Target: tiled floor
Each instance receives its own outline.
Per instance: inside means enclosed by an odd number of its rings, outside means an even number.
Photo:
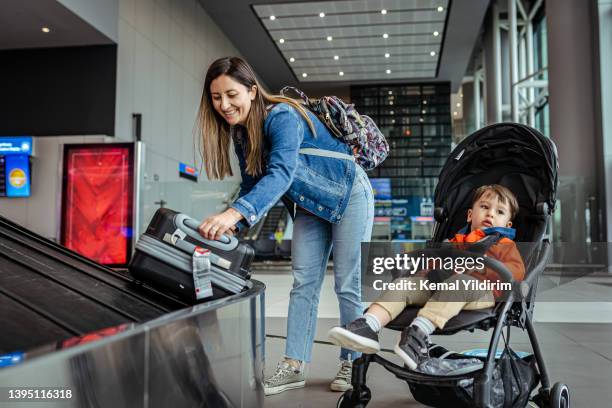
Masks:
[[[538,295],[539,302],[536,308],[536,329],[552,381],[566,382],[570,387],[573,407],[603,408],[612,406],[612,323],[612,278],[586,276],[578,279],[550,285]],[[286,392],[282,394],[266,397],[266,407],[334,407],[340,394],[329,391],[329,382],[336,373],[338,349],[334,346],[316,343],[314,347],[313,360],[308,369],[307,388]],[[272,271],[255,273],[254,278],[266,282],[266,330],[269,335],[285,336],[286,318],[289,290],[293,279],[286,273]],[[375,363],[369,370],[368,385],[372,392],[372,400],[367,407],[418,407],[423,406],[413,399],[406,384],[399,380]],[[327,275],[322,291],[316,340],[325,342],[327,330],[337,323],[338,309],[332,281]],[[434,336],[434,341],[450,349],[461,351],[467,349],[487,347],[491,332],[461,333],[451,336]],[[267,338],[266,373],[273,371],[284,350],[284,339]],[[515,350],[531,351],[529,342],[525,333],[516,328],[512,333],[512,345]],[[397,332],[385,330],[381,336],[382,348],[392,348],[398,336]],[[399,361],[392,353],[384,353],[391,360]]]

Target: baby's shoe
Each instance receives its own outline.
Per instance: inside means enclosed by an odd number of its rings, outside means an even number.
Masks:
[[[417,327],[411,325],[403,330],[400,340],[394,349],[395,353],[400,356],[408,368],[412,370],[416,369],[419,364],[429,358],[428,349],[428,335]]]
[[[328,333],[329,340],[334,344],[352,350],[368,354],[374,354],[380,351],[380,344],[378,338],[378,334],[369,326],[364,318],[359,318],[345,326],[341,326],[333,327]]]

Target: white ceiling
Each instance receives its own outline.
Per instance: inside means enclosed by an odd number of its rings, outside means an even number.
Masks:
[[[258,4],[251,7],[298,81],[302,82],[402,80],[435,78],[443,43],[448,7],[448,0],[346,0],[340,1]],[[333,40],[327,41],[329,35]],[[384,8],[387,14],[381,13]]]

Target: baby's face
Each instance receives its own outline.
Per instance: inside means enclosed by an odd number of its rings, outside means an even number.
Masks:
[[[467,218],[467,222],[471,222],[471,230],[493,227],[511,227],[512,224],[510,220],[510,208],[507,203],[501,203],[495,193],[490,192],[485,194],[476,201],[468,212]]]

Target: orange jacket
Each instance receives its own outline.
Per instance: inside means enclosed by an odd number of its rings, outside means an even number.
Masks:
[[[496,244],[491,246],[486,253],[486,256],[491,257],[503,263],[512,274],[515,281],[522,281],[525,276],[525,267],[521,256],[514,241],[503,236]],[[478,229],[466,234],[457,234],[449,241],[459,243],[475,243],[487,236],[482,230]],[[491,269],[485,268],[484,272],[474,271],[468,272],[469,275],[481,280],[490,281],[500,281],[498,274]],[[494,294],[497,298],[502,293],[494,290]]]

